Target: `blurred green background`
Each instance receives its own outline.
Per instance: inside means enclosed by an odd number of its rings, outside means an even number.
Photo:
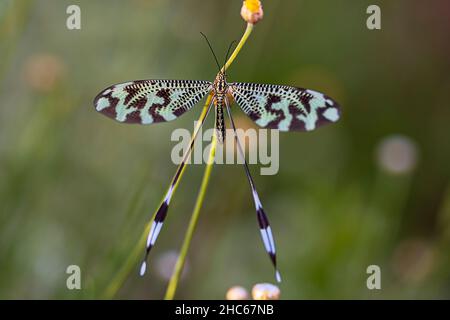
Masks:
[[[323,91],[341,103],[344,112],[341,122],[310,133],[280,133],[280,170],[276,176],[259,176],[259,165],[250,166],[271,223],[277,243],[279,264],[284,280],[280,285],[282,299],[311,299],[450,298],[450,187],[449,183],[450,159],[450,58],[450,6],[448,1],[263,1],[265,14],[229,71],[229,81],[287,84]],[[246,27],[239,14],[242,1],[112,1],[0,0],[0,298],[56,298],[60,299],[99,298],[127,258],[164,193],[176,168],[170,159],[172,130],[182,127],[191,130],[202,104],[175,122],[150,126],[121,125],[96,113],[91,102],[98,92],[111,84],[136,79],[160,78],[213,80],[217,69],[200,31],[207,33],[221,60],[231,40],[239,39]],[[224,298],[228,288],[239,284],[250,290],[255,283],[274,281],[272,268],[261,243],[249,188],[240,165],[216,165],[177,295],[178,299]],[[179,250],[198,190],[204,165],[189,165],[175,197],[160,238],[150,258],[149,273],[143,278],[138,277],[138,261],[115,298],[162,299],[174,257]],[[366,9],[371,3],[381,6],[382,30],[371,31],[366,28]],[[66,267],[73,264],[81,266],[82,290],[66,289]],[[66,7],[74,3],[81,7],[81,30],[66,29]],[[382,290],[368,290],[366,267],[379,264],[382,274]],[[233,112],[240,127],[255,127],[236,106]]]

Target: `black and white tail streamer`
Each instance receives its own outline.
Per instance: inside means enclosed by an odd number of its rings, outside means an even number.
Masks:
[[[249,170],[247,162],[245,158],[245,154],[242,148],[237,134],[235,125],[230,110],[229,103],[227,97],[225,97],[225,104],[227,111],[228,116],[230,120],[234,134],[235,139],[239,153],[243,160],[244,169],[250,186],[254,202],[259,226],[261,235],[265,249],[269,256],[275,269],[275,277],[277,282],[281,282],[281,276],[279,271],[277,267],[276,254],[275,244],[271,228],[269,223],[268,218],[264,210],[256,189],[254,182]]]
[[[213,100],[212,98],[206,113],[197,129],[194,133],[190,142],[189,148],[184,155],[182,161],[178,167],[163,201],[158,209],[154,219],[153,219],[147,239],[145,256],[142,262],[140,269],[140,275],[143,276],[146,272],[148,256],[155,243],[160,232],[166,217],[171,199],[176,185],[179,179],[187,160],[190,155],[197,136],[207,117],[213,104]]]

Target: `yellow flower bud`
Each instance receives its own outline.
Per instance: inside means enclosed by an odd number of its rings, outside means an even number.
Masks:
[[[279,300],[280,294],[280,289],[276,286],[269,283],[260,283],[262,284],[257,284],[253,287],[252,292],[252,296],[254,300]]]
[[[241,10],[241,15],[244,20],[249,23],[254,24],[255,24],[263,18],[263,11],[261,2],[258,0],[244,0],[243,3]]]

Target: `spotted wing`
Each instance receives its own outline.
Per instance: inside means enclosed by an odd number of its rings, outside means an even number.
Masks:
[[[196,103],[210,91],[212,82],[206,81],[176,80],[138,80],[114,85],[107,88],[98,94],[94,101],[94,105],[97,111],[120,122],[130,123],[149,124],[160,122],[164,122],[173,120],[192,108]]]
[[[311,90],[287,86],[247,83],[230,83],[230,90],[233,97],[236,102],[245,113],[259,126],[284,131],[296,130],[303,131],[310,131],[324,124],[331,122],[336,122],[340,116],[340,107],[336,102],[324,94]]]

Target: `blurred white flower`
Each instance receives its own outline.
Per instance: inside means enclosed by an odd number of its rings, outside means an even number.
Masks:
[[[248,291],[244,288],[240,286],[233,286],[227,291],[226,296],[226,300],[247,300],[249,299],[249,295]]]
[[[407,137],[402,135],[392,135],[383,139],[379,144],[377,148],[377,163],[380,168],[392,174],[404,174],[410,172],[415,168],[417,160],[417,147],[414,141]]]
[[[156,271],[159,277],[165,280],[169,280],[172,275],[175,265],[179,255],[178,252],[172,250],[164,253],[158,256],[156,263]],[[189,264],[187,260],[186,261],[182,273],[181,278],[184,278],[189,269]]]
[[[260,283],[262,284],[257,284],[253,287],[252,292],[252,296],[254,300],[278,300],[280,296],[280,289],[276,286],[272,284],[268,283]]]

